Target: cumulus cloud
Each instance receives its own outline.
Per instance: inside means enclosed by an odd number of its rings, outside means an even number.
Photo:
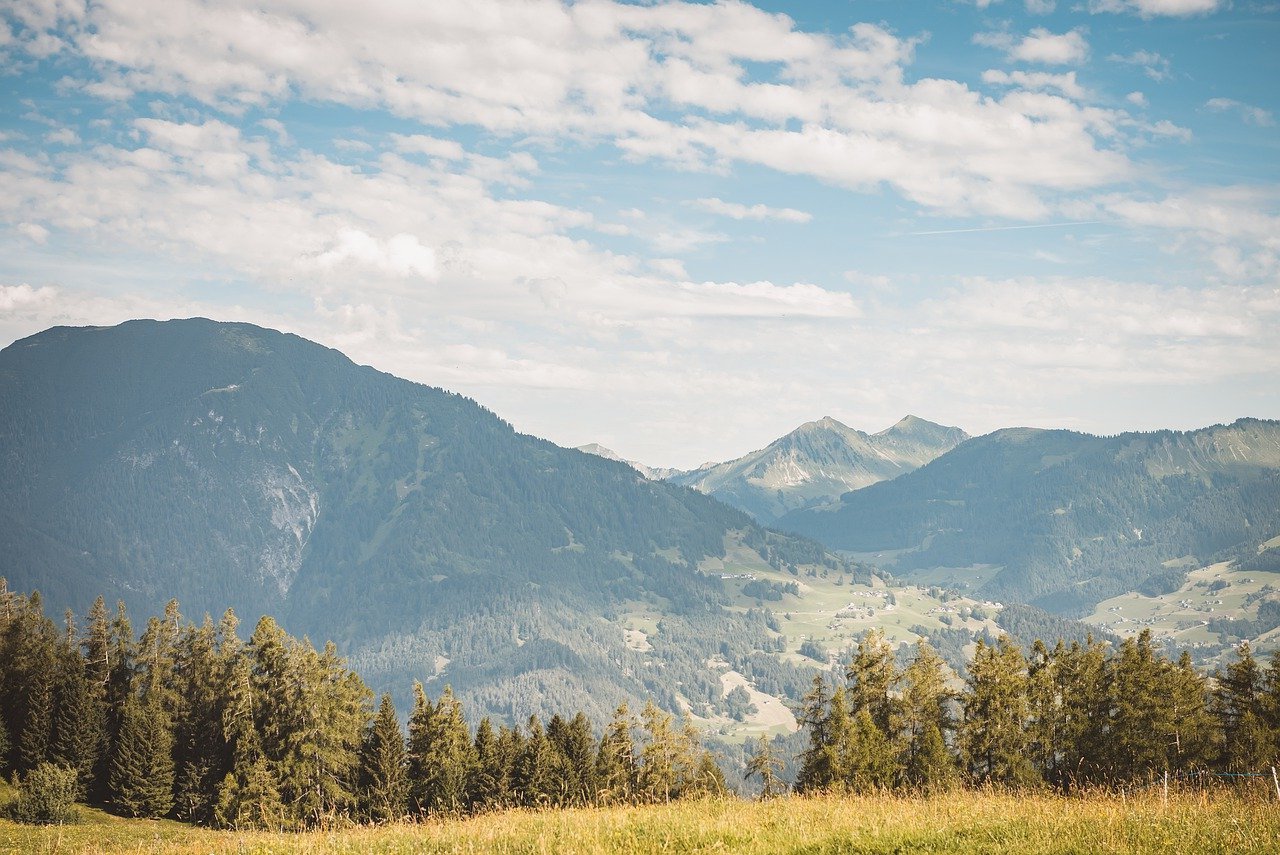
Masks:
[[[1088,58],[1089,49],[1083,31],[1076,29],[1058,35],[1044,28],[1037,27],[1024,37],[1018,38],[1007,32],[999,31],[975,34],[973,41],[977,44],[1002,50],[1010,61],[1055,65],[1083,63]]]
[[[761,204],[747,205],[724,201],[715,197],[692,200],[691,204],[705,211],[736,220],[775,220],[796,223],[808,223],[813,216],[807,212],[791,208],[775,208]]]
[[[210,6],[197,0],[103,0],[87,8],[53,7],[28,28],[53,28],[97,67],[101,85],[188,98],[232,111],[296,99],[382,110],[437,127],[474,126],[496,135],[550,146],[609,141],[633,161],[665,161],[683,169],[722,171],[739,162],[778,168],[858,190],[887,185],[917,204],[953,211],[1037,217],[1065,173],[1079,185],[1105,186],[1129,169],[1110,138],[1124,117],[1082,112],[1019,97],[987,98],[952,80],[903,81],[918,40],[866,22],[836,34],[805,32],[790,19],[740,2],[635,4],[599,1],[571,4],[550,0],[444,0],[407,7],[394,0],[372,0],[357,7],[235,0]],[[1015,61],[1056,64],[1080,63],[1088,52],[1082,30],[1058,34],[1039,28],[1004,48]],[[457,157],[447,140],[418,139],[428,157]]]
[[[1014,86],[1030,90],[1055,90],[1067,97],[1076,100],[1083,100],[1087,98],[1087,92],[1078,84],[1075,71],[1064,74],[1055,74],[1044,72],[1029,72],[1018,70],[1008,72],[997,69],[988,69],[981,74],[984,82],[995,85]]]

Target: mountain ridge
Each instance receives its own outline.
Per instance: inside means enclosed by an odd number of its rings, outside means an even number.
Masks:
[[[871,434],[850,427],[829,416],[805,423],[760,449],[724,463],[708,464],[691,471],[671,476],[670,480],[704,492],[741,509],[767,525],[795,509],[829,502],[848,492],[909,472],[970,437],[961,429],[939,425],[909,414],[884,430]]]

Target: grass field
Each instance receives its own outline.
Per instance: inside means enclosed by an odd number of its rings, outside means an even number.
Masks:
[[[0,852],[9,853],[520,853],[805,853],[1103,853],[1274,853],[1280,849],[1280,806],[1258,793],[1174,794],[1166,807],[1157,793],[1125,798],[1118,795],[1065,798],[1055,796],[961,793],[931,798],[882,797],[792,798],[763,803],[727,800],[650,807],[502,813],[470,819],[295,834],[214,832],[167,821],[124,820],[85,808],[78,824],[53,828],[24,827],[0,819]]]

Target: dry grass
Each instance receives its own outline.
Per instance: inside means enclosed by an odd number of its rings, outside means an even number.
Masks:
[[[1143,852],[1280,853],[1280,806],[1255,794],[1175,794],[1166,808],[1158,794],[1127,798],[1103,794],[1084,798],[963,792],[930,798],[884,797],[789,798],[766,803],[718,801],[637,808],[589,809],[537,813],[517,811],[461,820],[292,834],[215,832],[171,822],[131,821],[84,809],[82,823],[59,828],[29,828],[0,820],[0,852],[277,853],[645,853],[695,852],[794,853],[964,852],[1069,853]]]

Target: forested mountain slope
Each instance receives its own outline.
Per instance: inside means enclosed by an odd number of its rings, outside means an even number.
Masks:
[[[833,500],[847,491],[897,477],[921,466],[969,438],[960,428],[946,427],[909,415],[887,429],[871,435],[851,428],[830,417],[807,423],[763,448],[732,461],[706,465],[696,470],[670,475],[668,480],[695,488],[749,513],[767,525],[789,511]]]
[[[895,573],[992,564],[994,572],[976,589],[980,595],[1007,602],[1030,602],[1059,613],[1080,616],[1101,600],[1141,586],[1146,580],[1180,566],[1200,565],[1218,557],[1256,561],[1261,544],[1280,533],[1280,422],[1245,419],[1190,432],[1128,433],[1108,438],[1058,430],[1006,429],[971,440],[911,474],[846,494],[831,508],[796,511],[780,520],[778,526],[819,539],[832,548],[857,552],[897,551]]]
[[[734,543],[777,568],[812,559],[843,567],[814,544],[762,532],[747,516],[692,490],[646,479],[629,467],[523,435],[469,399],[379,373],[304,339],[256,327],[198,320],[137,321],[110,328],[55,328],[15,343],[0,353],[0,573],[14,590],[41,589],[51,613],[69,606],[82,615],[97,592],[124,599],[136,614],[154,614],[174,595],[188,616],[234,607],[246,623],[273,612],[291,632],[338,641],[376,685],[432,677],[476,698],[474,708],[514,718],[576,703],[601,721],[620,700],[654,696],[670,710],[680,695],[718,704],[721,683],[705,662],[728,637],[729,653],[745,656],[771,640],[760,612],[726,611],[724,582],[696,568]],[[660,607],[669,631],[706,641],[673,651],[660,669],[628,648],[613,618],[638,604]]]

